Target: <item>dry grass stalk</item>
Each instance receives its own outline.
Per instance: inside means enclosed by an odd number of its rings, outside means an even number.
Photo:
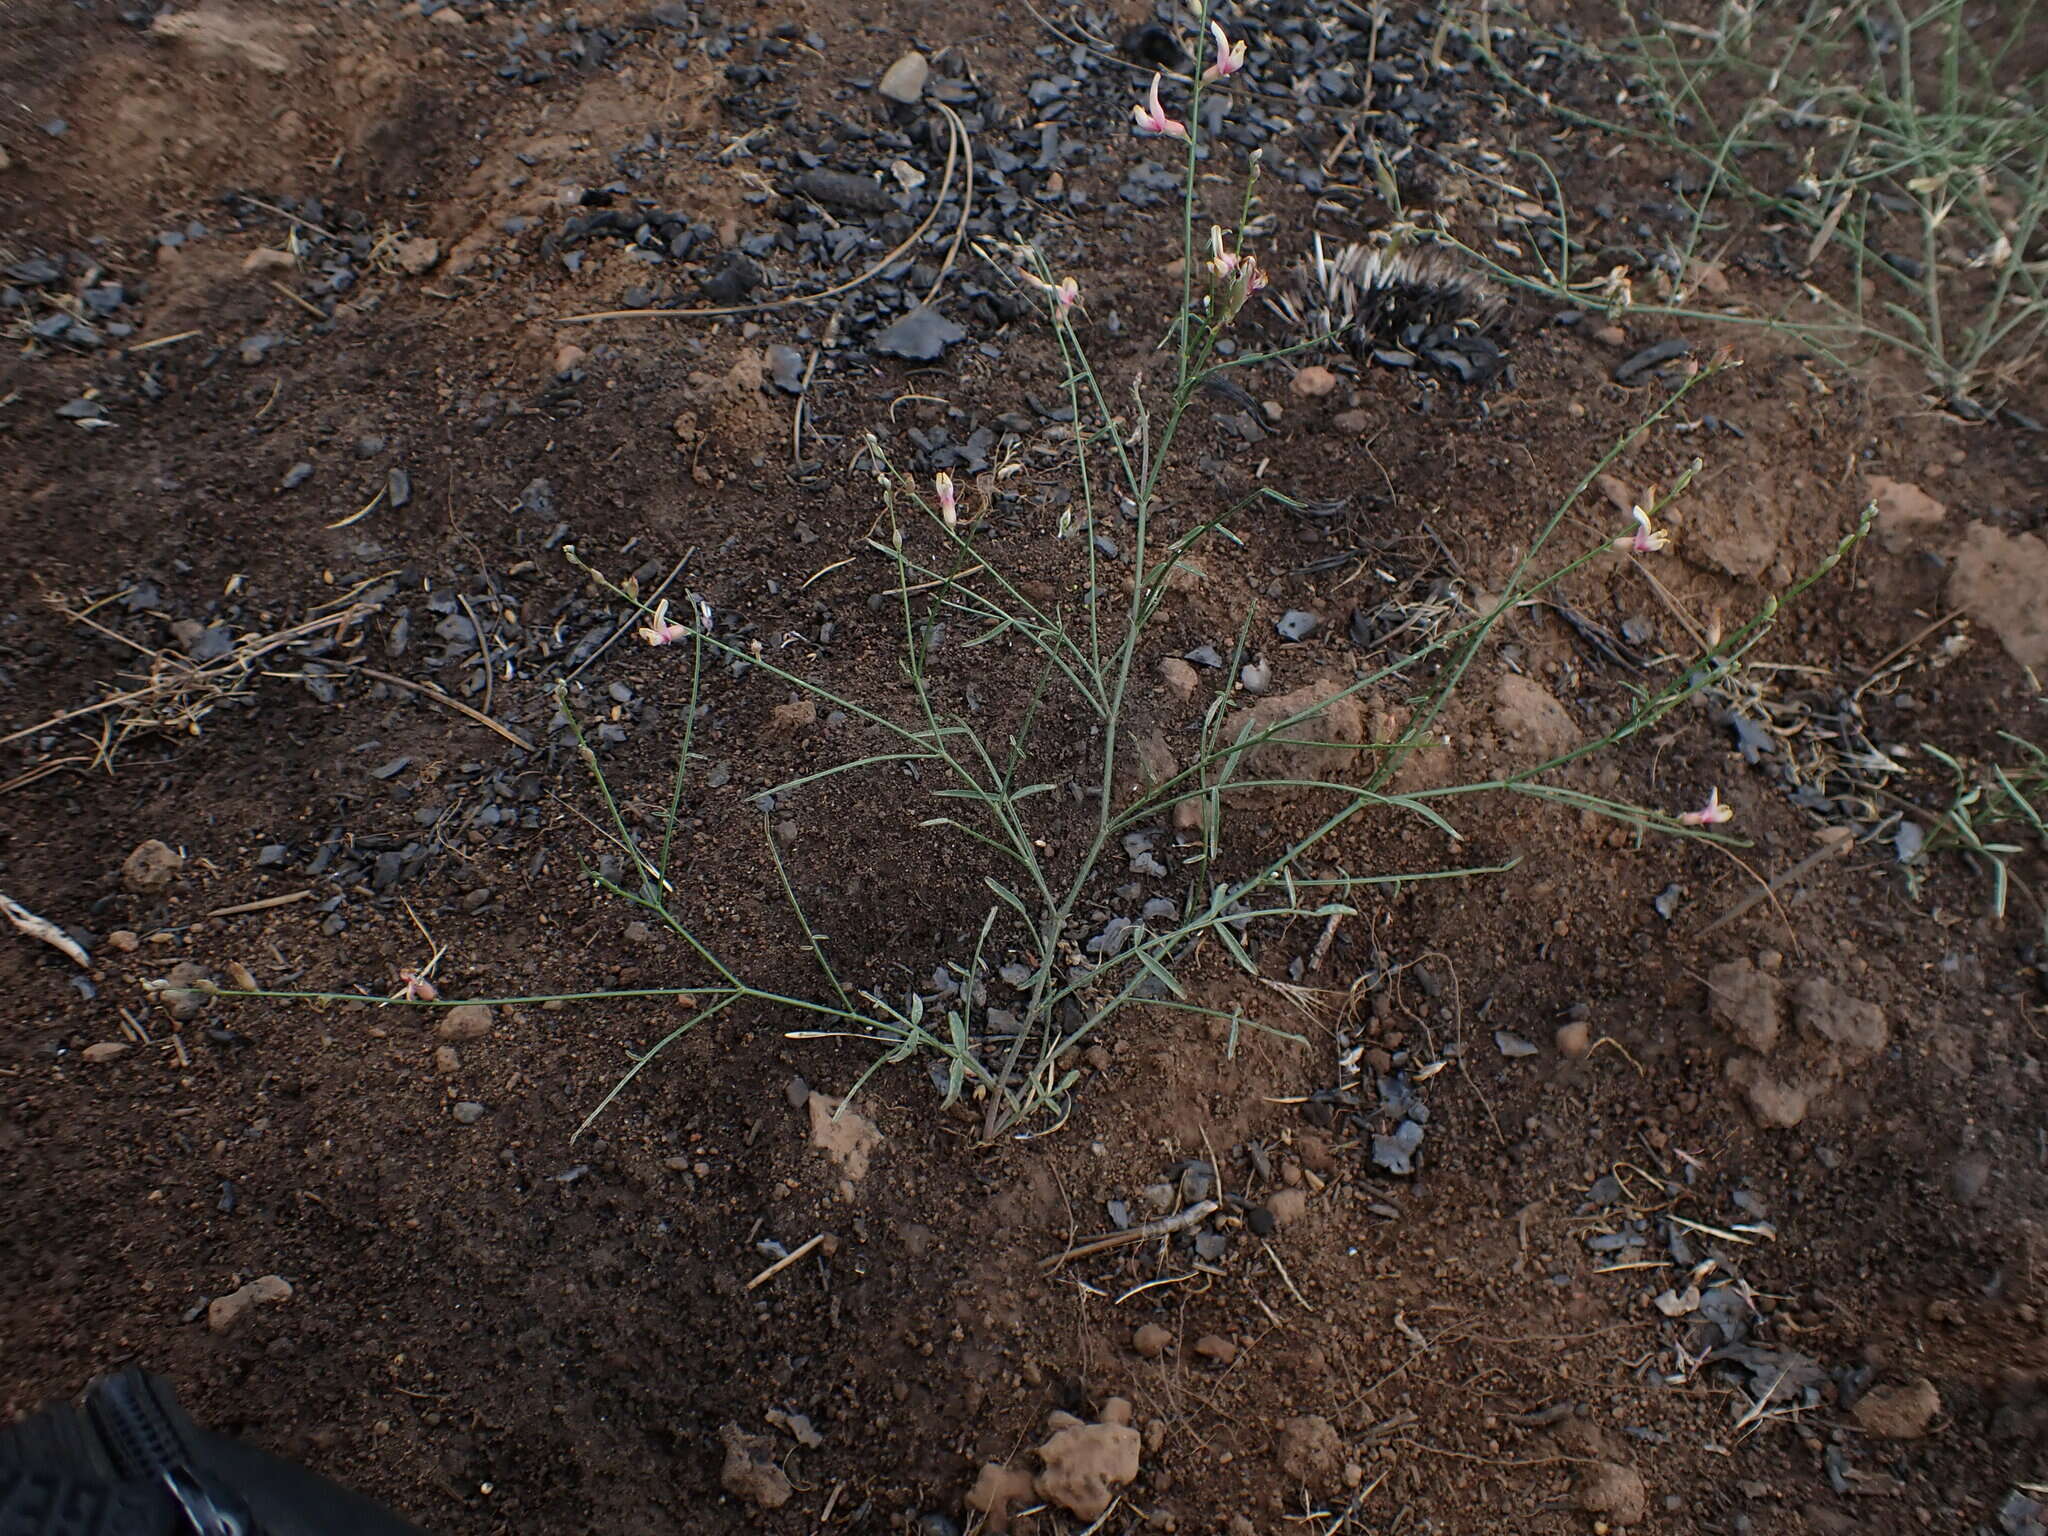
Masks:
[[[359,603],[288,628],[261,635],[243,634],[226,654],[203,663],[140,644],[55,596],[48,600],[63,616],[139,653],[142,669],[124,675],[136,684],[90,704],[65,711],[0,736],[0,747],[79,721],[99,720],[99,736],[88,766],[111,770],[120,748],[136,735],[156,733],[200,735],[202,721],[226,702],[248,696],[262,658],[325,632],[343,632],[375,611],[375,605]],[[9,785],[30,782],[27,774]]]

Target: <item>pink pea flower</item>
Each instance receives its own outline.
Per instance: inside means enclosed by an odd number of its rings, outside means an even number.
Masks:
[[[1671,536],[1668,531],[1654,526],[1648,513],[1641,506],[1633,506],[1630,512],[1637,526],[1633,533],[1621,535],[1614,540],[1614,546],[1641,555],[1662,551],[1671,545]]]
[[[1162,76],[1155,72],[1146,102],[1132,108],[1137,131],[1142,134],[1157,135],[1184,139],[1187,135],[1186,125],[1167,116],[1160,99],[1160,84]]]
[[[956,493],[952,477],[948,473],[938,472],[934,481],[936,496],[942,520],[948,530],[956,528],[958,521]]]
[[[1700,810],[1683,813],[1678,818],[1681,824],[1693,827],[1708,827],[1725,823],[1733,819],[1733,809],[1720,801],[1717,787],[1711,789],[1706,804]]]
[[[402,969],[398,974],[402,985],[400,995],[407,1001],[436,1001],[439,992],[432,982],[410,969]]]
[[[1216,41],[1216,58],[1203,72],[1203,81],[1213,83],[1238,73],[1244,68],[1246,57],[1246,44],[1242,41],[1232,44],[1220,22],[1211,21],[1210,26]]]
[[[1211,257],[1207,264],[1210,271],[1219,282],[1226,282],[1234,276],[1240,263],[1240,256],[1226,248],[1226,235],[1220,226],[1212,225],[1210,239]]]
[[[1072,310],[1079,306],[1078,282],[1071,276],[1064,277],[1056,283],[1049,282],[1020,267],[1019,274],[1028,284],[1051,297],[1056,304],[1058,313],[1061,317],[1069,316]]]
[[[657,605],[649,624],[638,629],[638,636],[648,645],[658,647],[678,643],[689,635],[688,625],[668,620],[668,599],[662,599]]]
[[[1229,257],[1226,266],[1219,270],[1216,259],[1208,264],[1218,278],[1218,290],[1214,301],[1217,306],[1216,324],[1227,324],[1233,320],[1248,300],[1268,286],[1268,279],[1255,258],[1247,253]]]

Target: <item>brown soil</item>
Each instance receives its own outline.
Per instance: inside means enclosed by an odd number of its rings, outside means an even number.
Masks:
[[[880,498],[852,461],[869,429],[904,459],[1060,389],[1042,327],[987,323],[936,368],[869,355],[827,372],[792,464],[790,398],[763,383],[763,348],[823,337],[820,313],[567,327],[560,316],[619,304],[633,264],[595,249],[575,274],[540,247],[561,185],[601,186],[655,127],[659,194],[733,241],[774,222],[737,138],[768,118],[715,59],[670,51],[617,0],[581,9],[625,38],[602,61],[527,87],[494,72],[525,8],[207,7],[181,36],[151,35],[108,5],[31,0],[0,42],[0,258],[87,251],[131,291],[128,337],[94,351],[21,343],[0,370],[0,722],[9,732],[101,698],[145,646],[176,649],[210,622],[261,635],[367,600],[377,612],[319,643],[277,652],[189,733],[141,733],[97,766],[99,716],[11,742],[0,765],[0,890],[90,941],[90,981],[45,945],[0,940],[1,1412],[19,1415],[131,1359],[170,1375],[196,1414],[449,1531],[948,1530],[986,1462],[1038,1473],[1043,1445],[1081,1482],[1143,1449],[1103,1531],[1983,1531],[2048,1450],[2048,1351],[2035,1265],[2043,1231],[2040,914],[2020,894],[1999,924],[1978,870],[1949,853],[1910,891],[1886,835],[1814,864],[1730,922],[1720,916],[1812,853],[1818,827],[1700,706],[1565,776],[1571,787],[1681,809],[1717,786],[1738,812],[1739,857],[1522,800],[1458,802],[1459,844],[1398,818],[1365,818],[1320,857],[1349,872],[1518,864],[1365,901],[1306,975],[1318,930],[1265,936],[1263,987],[1205,954],[1193,985],[1265,1025],[1234,1040],[1183,1013],[1128,1014],[1088,1057],[1073,1116],[1055,1135],[992,1147],[939,1105],[921,1063],[883,1070],[855,1100],[880,1141],[818,1149],[807,1089],[843,1095],[870,1062],[858,1043],[789,1040],[790,1018],[735,1014],[681,1037],[577,1140],[571,1136],[630,1060],[687,1017],[674,999],[502,1007],[474,1034],[421,1011],[213,1004],[180,1021],[145,987],[181,962],[267,986],[389,993],[440,944],[448,997],[686,986],[700,977],[585,875],[609,852],[588,777],[552,727],[549,687],[606,611],[561,553],[701,592],[849,692],[903,698],[883,567],[862,553]],[[2039,639],[2025,553],[1949,573],[1965,542],[2039,540],[2047,491],[2037,434],[1940,415],[1893,373],[1844,378],[1790,352],[1746,343],[1746,367],[1705,384],[1566,524],[1574,547],[1624,524],[1627,498],[1705,458],[1659,598],[1619,560],[1568,588],[1570,608],[1650,658],[1687,649],[1672,610],[1733,629],[1854,527],[1867,473],[1921,488],[1945,507],[1858,547],[1757,653],[1775,697],[1850,689],[1901,651],[1917,660],[1862,698],[1872,742],[1987,755],[2001,729],[2048,742],[2040,683],[2006,652]],[[1377,369],[1306,399],[1278,366],[1246,381],[1282,409],[1255,445],[1199,404],[1168,502],[1197,507],[1265,483],[1353,504],[1333,530],[1261,512],[1161,620],[1160,656],[1317,611],[1314,642],[1270,649],[1278,692],[1353,674],[1346,621],[1381,576],[1429,569],[1496,592],[1543,519],[1653,397],[1609,380],[1625,351],[1524,304],[1505,323],[1513,377],[1482,393]],[[921,804],[878,775],[835,780],[777,810],[805,908],[863,983],[902,990],[970,947],[985,905],[975,871],[924,854]],[[685,807],[683,907],[761,983],[808,992],[813,978],[747,796],[872,745],[853,727],[774,715],[788,691],[714,669],[699,749],[726,774]],[[1504,623],[1406,784],[1482,778],[1617,724],[1639,676],[1546,608]],[[748,10],[754,45],[789,20],[823,47],[775,56],[800,121],[882,121],[868,81],[914,41],[1019,115],[1048,38],[1027,10],[912,4]],[[1071,225],[1091,344],[1114,380],[1144,367],[1170,291],[1159,228],[1098,168]],[[683,708],[672,655],[621,643],[576,678],[615,785],[658,805]],[[1761,1377],[1694,1360],[1652,1298],[1687,1281],[1662,1244],[1588,1246],[1659,1214],[1685,1218],[1749,1287]],[[1421,1086],[1431,1116],[1416,1176],[1381,1177],[1329,1099],[1342,1049],[1454,1064]],[[1220,1259],[1154,1243],[1046,1266],[1192,1160],[1215,1159],[1231,1231]],[[328,322],[307,312],[305,267],[248,268],[295,228],[280,195],[384,242]],[[1552,147],[1568,189],[1650,199],[1668,168],[1585,141]],[[1384,214],[1375,203],[1335,221],[1274,179],[1275,254]],[[165,890],[131,890],[122,862],[151,837],[185,856]],[[1060,581],[1042,498],[1001,538]],[[215,1330],[206,1304],[272,1274],[292,1287]],[[1918,756],[1882,810],[1943,805],[1943,776]],[[1006,703],[1014,677],[959,660],[944,686]],[[1166,731],[1195,711],[1148,672],[1139,709]],[[441,688],[537,746],[531,754],[403,683]],[[486,689],[461,643],[466,621],[502,649]],[[1753,1413],[1787,1359],[1819,1368]],[[1008,1527],[1079,1531],[1088,1522],[1046,1508]],[[1775,302],[1770,274],[1731,263],[1730,281]],[[754,1289],[775,1251],[831,1237]],[[92,390],[111,427],[56,414]]]

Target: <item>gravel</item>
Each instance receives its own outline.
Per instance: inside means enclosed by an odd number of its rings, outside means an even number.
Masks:
[[[912,50],[899,57],[884,74],[876,87],[876,93],[891,101],[905,105],[915,104],[923,95],[930,73],[929,60],[920,52]]]
[[[967,331],[934,309],[920,305],[894,321],[875,338],[874,347],[878,352],[915,362],[932,362],[941,359],[950,347],[967,338]]]

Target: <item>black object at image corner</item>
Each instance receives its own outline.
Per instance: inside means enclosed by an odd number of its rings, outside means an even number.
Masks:
[[[423,1531],[369,1500],[288,1462],[201,1428],[178,1406],[169,1382],[133,1367],[95,1382],[79,1402],[53,1405],[0,1433],[0,1536],[426,1536]]]

